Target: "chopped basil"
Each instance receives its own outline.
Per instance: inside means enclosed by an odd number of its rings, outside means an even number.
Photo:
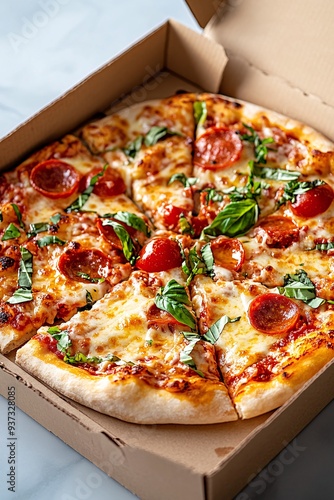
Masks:
[[[204,376],[201,372],[196,369],[196,366],[191,354],[197,342],[201,341],[205,341],[213,345],[217,342],[221,334],[227,323],[232,323],[240,320],[240,316],[233,319],[229,318],[226,314],[214,323],[208,331],[202,336],[196,333],[192,332],[182,332],[185,338],[189,343],[183,350],[180,354],[180,361],[186,364],[196,371],[199,375]]]
[[[196,328],[196,321],[192,313],[184,305],[191,305],[186,291],[184,287],[174,280],[170,280],[165,287],[162,287],[155,299],[155,303],[158,308],[169,313],[179,322],[188,326],[194,331]]]
[[[216,188],[206,188],[202,191],[207,193],[206,196],[206,202],[208,205],[211,201],[214,202],[219,202],[223,200],[223,194],[215,189]]]
[[[179,221],[180,229],[182,234],[189,234],[193,236],[194,234],[194,230],[192,226],[182,212],[179,217]]]
[[[228,323],[233,323],[239,321],[241,317],[240,316],[232,319],[230,318],[226,315],[224,315],[211,326],[207,332],[203,335],[203,339],[208,342],[212,344],[215,344],[218,340],[223,330]]]
[[[326,242],[322,243],[316,244],[315,249],[321,251],[327,251],[333,249],[334,249],[334,242]]]
[[[135,247],[131,238],[127,230],[122,225],[115,221],[109,219],[103,220],[103,226],[108,225],[112,226],[117,236],[120,240],[125,258],[129,261],[131,265],[134,265],[136,261]]]
[[[105,214],[101,217],[106,218],[112,218],[124,223],[128,226],[132,227],[137,230],[143,233],[147,236],[150,236],[150,230],[143,219],[135,214],[130,212],[122,211],[118,211],[120,212],[112,213]]]
[[[254,165],[253,172],[255,176],[262,178],[275,180],[280,181],[289,181],[298,179],[301,174],[296,171],[290,171],[282,169],[277,168],[263,167],[256,165]]]
[[[316,296],[316,290],[314,285],[304,270],[297,270],[295,274],[288,274],[284,276],[284,283],[283,287],[278,287],[279,293],[287,297],[303,301],[312,308],[316,308],[325,303],[325,299],[322,299]]]
[[[288,201],[295,202],[297,194],[303,194],[312,189],[325,183],[324,181],[317,179],[311,182],[307,181],[299,182],[295,180],[288,182],[285,187],[282,197],[278,203],[278,207],[284,204]]]
[[[78,307],[78,311],[81,311],[90,310],[94,304],[94,302],[93,298],[91,294],[87,289],[86,291],[86,305],[79,308]]]
[[[60,239],[56,236],[52,235],[49,235],[37,240],[37,242],[36,242],[39,247],[42,247],[54,244],[63,245],[67,242]]]
[[[200,251],[201,255],[199,256],[194,246],[189,252],[188,258],[187,260],[183,249],[181,245],[182,265],[182,269],[184,273],[188,276],[186,284],[189,285],[195,275],[204,274],[214,278],[214,273],[213,266],[214,262],[210,244],[207,244],[202,247]]]
[[[171,130],[166,127],[154,126],[147,132],[145,136],[140,135],[133,141],[126,146],[123,150],[126,155],[131,158],[134,159],[137,154],[140,150],[144,142],[147,147],[152,146],[156,144],[159,140],[171,135],[182,135],[179,133]]]
[[[46,223],[40,222],[42,223],[33,223],[29,225],[29,230],[27,234],[28,239],[29,238],[35,236],[39,233],[41,232],[48,231],[50,226],[48,225],[50,224]]]
[[[20,288],[16,290],[11,298],[7,302],[11,304],[23,303],[24,302],[31,301],[33,297],[31,288],[32,286],[33,262],[33,257],[31,253],[26,248],[22,247],[20,249],[21,253],[21,257],[18,274],[18,284]]]
[[[105,164],[102,170],[99,172],[94,176],[92,178],[89,185],[79,196],[70,206],[65,209],[65,213],[69,213],[73,211],[77,211],[81,210],[83,206],[88,200],[90,196],[93,191],[94,187],[97,182],[104,174],[109,164]]]
[[[3,222],[3,216],[1,210],[0,213],[0,222]]]
[[[50,217],[51,222],[54,224],[58,224],[60,222],[62,215],[59,213],[57,213]]]
[[[244,123],[243,125],[250,131],[250,134],[240,134],[241,139],[250,143],[254,143],[254,149],[255,159],[256,163],[260,163],[265,164],[266,162],[268,151],[270,148],[267,147],[267,145],[275,142],[272,137],[261,139],[255,130],[250,126]]]
[[[57,344],[57,349],[62,352],[65,353],[72,344],[72,343],[69,337],[69,332],[66,330],[62,330],[57,326],[53,326],[49,328],[48,328],[47,332],[56,340],[58,341]]]
[[[192,352],[194,348],[198,341],[199,340],[195,339],[190,341],[188,345],[181,351],[180,356],[180,360],[182,363],[187,365],[192,369],[200,376],[204,379],[204,375],[202,371],[198,370],[194,361],[191,355]]]
[[[143,140],[144,139],[143,136],[139,135],[135,140],[130,143],[129,143],[127,147],[123,149],[124,153],[128,156],[132,158],[135,158],[136,155],[140,150],[142,146]]]
[[[11,304],[16,304],[30,301],[33,299],[32,292],[30,289],[24,289],[20,288],[16,290],[12,296],[7,302]]]
[[[245,199],[238,201],[233,201],[224,207],[224,209],[220,212],[218,214],[211,224],[203,230],[202,234],[205,238],[205,235],[214,236],[225,235],[229,237],[235,237],[243,235],[257,222],[259,213],[259,208],[255,199]]]
[[[145,136],[144,141],[146,146],[151,146],[156,144],[159,140],[171,135],[182,135],[179,133],[171,130],[166,127],[153,126]]]
[[[14,204],[11,204],[14,211],[17,217],[19,224],[20,227],[24,230],[25,230],[25,226],[22,220],[22,215],[17,205],[13,203]]]
[[[105,278],[101,277],[102,278],[94,278],[89,275],[89,274],[81,272],[77,272],[77,276],[78,276],[91,282],[92,283],[101,283],[105,281]]]
[[[20,237],[21,235],[20,230],[12,223],[10,223],[4,233],[1,239],[2,241],[6,241],[10,239],[15,239]]]
[[[172,184],[174,182],[178,181],[183,184],[184,187],[188,188],[194,185],[198,180],[198,178],[196,177],[188,177],[183,173],[177,173],[173,175],[168,182],[168,185]]]
[[[207,109],[206,102],[202,101],[195,101],[193,105],[194,117],[197,128],[202,127],[204,124],[207,117]]]

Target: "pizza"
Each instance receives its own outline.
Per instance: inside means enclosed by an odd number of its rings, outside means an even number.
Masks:
[[[334,144],[310,127],[266,109],[220,95],[180,93],[168,98],[140,103],[91,122],[38,151],[1,177],[0,346],[3,354],[17,348],[16,363],[64,396],[110,416],[137,423],[209,424],[251,418],[281,406],[334,357]]]

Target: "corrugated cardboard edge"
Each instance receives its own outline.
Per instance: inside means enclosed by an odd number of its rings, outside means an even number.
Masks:
[[[215,14],[216,14],[224,0],[185,0],[198,23],[203,29]]]

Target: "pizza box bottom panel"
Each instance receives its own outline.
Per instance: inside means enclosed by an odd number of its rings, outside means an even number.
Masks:
[[[9,356],[0,356],[0,393],[6,398],[9,386],[15,385],[17,405],[30,416],[126,487],[142,498],[189,498],[202,499],[229,498],[236,494],[259,469],[264,466],[316,415],[333,399],[334,362],[330,363],[311,380],[286,404],[278,410],[253,419],[222,424],[195,426],[173,425],[144,425],[130,424],[98,413],[63,397],[26,373],[14,363],[14,353]]]

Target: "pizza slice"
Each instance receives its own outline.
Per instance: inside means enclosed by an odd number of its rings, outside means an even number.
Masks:
[[[117,285],[88,311],[80,312],[67,322],[50,328],[44,327],[24,346],[17,353],[17,363],[62,394],[86,406],[126,421],[145,424],[156,423],[201,424],[235,420],[237,416],[226,389],[220,378],[213,347],[211,343],[197,339],[195,319],[186,287],[174,279],[175,273],[148,273],[144,271],[134,271],[128,280]],[[188,340],[193,335],[196,339]]]
[[[286,293],[281,289],[269,289],[263,285],[250,280],[236,281],[213,280],[209,277],[197,276],[194,281],[191,294],[196,314],[199,319],[199,329],[203,336],[222,315],[240,318],[238,322],[227,324],[215,343],[218,364],[240,418],[250,418],[274,409],[281,405],[334,356],[334,339],[333,335],[334,315],[333,306],[320,298],[307,300],[304,295]]]

